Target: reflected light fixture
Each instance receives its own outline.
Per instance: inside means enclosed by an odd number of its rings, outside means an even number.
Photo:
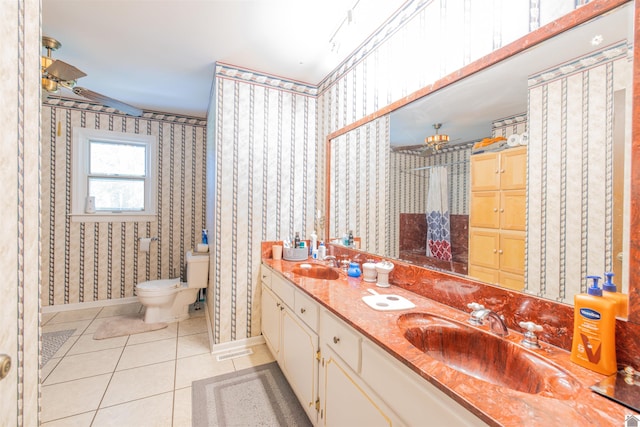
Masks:
[[[450,141],[449,136],[445,134],[439,134],[438,132],[442,125],[441,123],[437,123],[433,125],[435,130],[435,134],[425,138],[425,144],[431,148],[437,151]]]

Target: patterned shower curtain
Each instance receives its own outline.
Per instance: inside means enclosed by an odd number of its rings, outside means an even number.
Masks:
[[[427,242],[426,255],[435,258],[447,261],[451,261],[450,223],[449,210],[447,178],[447,167],[432,167],[429,176],[429,185],[427,199],[427,211],[426,215],[427,223]]]

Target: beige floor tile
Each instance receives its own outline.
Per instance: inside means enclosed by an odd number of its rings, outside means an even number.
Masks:
[[[178,335],[181,336],[200,333],[207,332],[206,318],[203,316],[196,317],[191,317],[179,323],[178,328]]]
[[[60,358],[65,356],[73,346],[79,338],[81,336],[70,336],[64,343],[56,352],[52,357],[55,358]]]
[[[86,413],[64,418],[57,420],[41,424],[41,427],[90,427],[96,411],[92,411]]]
[[[91,320],[81,320],[79,321],[66,322],[56,323],[49,323],[42,327],[42,332],[45,333],[50,332],[54,332],[66,330],[74,330],[73,336],[78,336],[83,334],[83,333],[91,323]]]
[[[173,427],[192,426],[192,391],[191,387],[182,388],[182,389],[175,390],[174,397],[174,402],[173,406],[174,410],[173,419]]]
[[[117,366],[117,370],[122,370],[172,360],[176,359],[176,349],[177,339],[166,339],[147,343],[126,346],[120,361]]]
[[[169,392],[143,399],[137,400],[106,408],[99,409],[93,422],[92,427],[121,427],[125,426],[172,427],[172,419],[173,392]]]
[[[44,366],[42,367],[40,377],[40,383],[42,384],[51,373],[54,369],[59,363],[62,359],[63,358],[50,358]]]
[[[47,322],[48,322],[56,316],[57,312],[51,312],[47,313],[42,313],[41,318],[41,326],[43,326],[47,324]]]
[[[96,307],[92,308],[78,310],[64,311],[58,312],[56,316],[48,322],[50,324],[71,322],[83,320],[91,320],[95,318],[98,313],[102,310],[102,307]]]
[[[233,363],[236,370],[240,370],[249,368],[255,366],[261,365],[275,361],[275,359],[269,350],[265,343],[261,345],[251,347],[253,354],[246,356],[231,359]]]
[[[134,314],[137,313],[141,313],[142,309],[142,305],[136,301],[135,303],[121,304],[110,306],[103,307],[99,314],[98,313],[97,318],[113,317],[114,316]]]
[[[103,375],[86,378],[48,386],[42,386],[41,422],[45,422],[74,415],[96,410],[103,396],[112,374]]]
[[[174,387],[175,361],[172,361],[119,371],[114,373],[104,398],[100,406],[105,407],[111,406],[130,401],[148,397],[167,392],[173,391]]]
[[[202,333],[183,336],[178,337],[178,346],[177,357],[180,358],[206,353],[210,353],[210,348],[209,344],[208,333]]]
[[[218,362],[215,357],[209,353],[180,359],[177,359],[176,370],[176,381],[175,388],[177,389],[191,386],[193,381],[211,377],[231,372],[233,372],[235,369],[231,360],[226,360]]]
[[[67,355],[71,355],[85,353],[107,349],[124,347],[127,341],[127,336],[103,339],[101,340],[94,340],[92,334],[86,334],[81,336],[71,348],[67,354]]]
[[[113,372],[114,371],[122,352],[122,348],[109,349],[75,355],[68,355],[61,360],[45,381],[43,385],[49,385]]]
[[[172,338],[177,338],[177,334],[178,324],[176,322],[168,324],[167,328],[165,328],[154,331],[130,335],[128,340],[127,345],[132,345],[154,341]]]

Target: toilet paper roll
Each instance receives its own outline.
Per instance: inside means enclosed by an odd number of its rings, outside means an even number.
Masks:
[[[139,251],[144,252],[149,252],[151,240],[151,238],[140,238],[140,240]]]

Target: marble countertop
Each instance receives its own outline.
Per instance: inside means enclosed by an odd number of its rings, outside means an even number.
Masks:
[[[294,274],[291,269],[300,263],[263,258],[263,262],[372,341],[490,425],[509,426],[517,425],[540,426],[582,425],[597,426],[624,425],[625,415],[637,414],[631,410],[591,391],[589,387],[606,377],[569,362],[569,352],[542,342],[540,350],[522,350],[534,352],[567,372],[576,379],[580,386],[573,397],[560,399],[522,392],[499,386],[466,375],[425,354],[407,341],[397,324],[399,316],[408,312],[426,312],[462,322],[467,322],[468,314],[396,286],[381,288],[357,278],[348,277],[343,272],[338,280],[324,280],[308,278]],[[369,295],[368,287],[382,294],[392,294],[404,296],[417,306],[409,310],[387,311],[378,311],[369,307],[362,301],[362,297]],[[517,343],[521,342],[522,334],[509,329],[509,336],[504,339]],[[479,329],[488,330],[488,326],[478,326]]]

